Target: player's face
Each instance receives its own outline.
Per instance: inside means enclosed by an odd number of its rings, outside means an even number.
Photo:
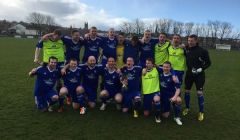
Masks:
[[[77,65],[77,61],[70,61],[69,65],[70,67],[70,69],[76,69]]]
[[[171,68],[170,64],[163,64],[163,72],[166,73],[170,73]]]
[[[131,40],[131,44],[133,45],[130,46],[135,47],[137,43],[137,42],[133,40]]]
[[[95,29],[90,29],[90,34],[91,36],[96,37],[97,33],[97,30]]]
[[[159,41],[163,43],[166,41],[166,36],[164,34],[160,34],[159,37]]]
[[[127,62],[126,63],[128,68],[131,68],[134,64],[133,58],[127,58]]]
[[[77,42],[80,40],[80,33],[78,32],[74,32],[72,35],[72,39]]]
[[[88,64],[90,67],[94,67],[96,63],[96,60],[94,56],[90,56],[88,60]]]
[[[181,38],[178,36],[174,35],[172,40],[172,44],[175,46],[179,46],[181,42]]]
[[[49,64],[48,64],[50,69],[56,69],[57,64],[57,60],[55,59],[50,59]]]
[[[109,58],[107,63],[109,67],[110,68],[114,68],[115,66],[115,60],[113,58]]]
[[[153,63],[150,61],[146,60],[146,68],[148,69],[152,69],[153,67]]]
[[[148,40],[151,38],[151,32],[144,32],[144,37],[147,41]]]
[[[108,34],[110,38],[111,37],[114,37],[115,34],[113,30],[109,30]]]
[[[194,38],[188,38],[188,45],[189,47],[193,47],[196,46],[197,42],[198,41]]]
[[[60,39],[60,36],[57,34],[53,34],[52,37],[53,40],[56,41]]]
[[[118,42],[119,44],[123,44],[125,38],[123,37],[125,36],[119,35],[118,38]]]

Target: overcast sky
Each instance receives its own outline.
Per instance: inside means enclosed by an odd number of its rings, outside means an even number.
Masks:
[[[112,27],[117,28],[124,21],[130,21],[134,19],[139,18],[146,21],[154,21],[155,19],[164,18],[172,19],[178,21],[184,22],[205,23],[209,20],[217,20],[230,22],[234,26],[236,30],[240,30],[240,0],[0,0],[0,19],[12,20],[19,21],[26,21],[26,17],[32,12],[38,12],[50,15],[55,17],[56,22],[61,25],[69,27],[71,24],[75,27],[83,27],[83,22],[88,21],[90,26],[96,26],[100,28],[105,28]]]

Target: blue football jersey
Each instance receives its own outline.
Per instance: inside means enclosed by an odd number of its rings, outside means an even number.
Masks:
[[[61,38],[64,44],[65,44],[66,50],[66,60],[68,61],[72,58],[78,59],[77,60],[79,63],[80,59],[79,57],[81,48],[83,45],[83,41],[80,40],[76,43],[74,43],[71,37],[67,36],[64,36]]]
[[[42,94],[46,91],[52,90],[55,86],[56,82],[61,76],[60,71],[57,69],[51,71],[48,67],[48,66],[45,67],[41,66],[39,67],[38,67],[36,72],[37,78],[35,84],[35,94]]]
[[[142,67],[138,66],[133,66],[133,68],[131,69],[126,68],[128,67],[124,67],[121,69],[122,75],[126,76],[128,80],[128,91],[126,92],[131,92],[138,91],[142,90],[140,88],[140,82],[142,70]]]

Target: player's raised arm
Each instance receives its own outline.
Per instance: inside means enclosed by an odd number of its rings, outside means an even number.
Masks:
[[[54,33],[49,33],[47,34],[46,34],[43,36],[41,38],[42,41],[46,40],[50,39],[48,38],[54,35]]]
[[[41,39],[37,44],[36,46],[34,58],[34,63],[39,64],[41,63],[41,60],[40,62],[39,57],[41,50],[42,46],[43,48],[43,43]]]

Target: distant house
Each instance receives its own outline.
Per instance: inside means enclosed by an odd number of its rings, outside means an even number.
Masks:
[[[11,34],[25,35],[29,36],[28,35],[30,36],[33,35],[33,36],[37,35],[37,30],[32,29],[28,29],[24,26],[20,24],[17,24],[9,28],[8,29],[8,30],[10,33]]]

